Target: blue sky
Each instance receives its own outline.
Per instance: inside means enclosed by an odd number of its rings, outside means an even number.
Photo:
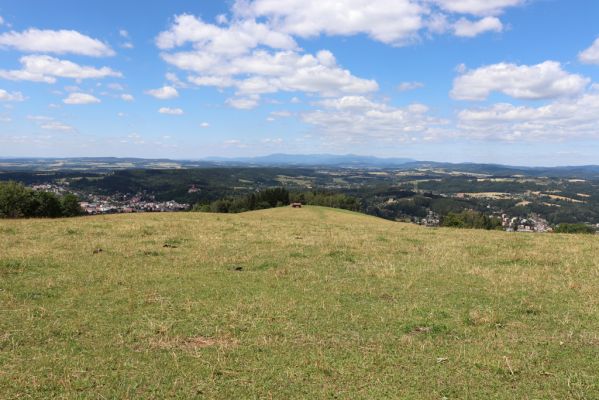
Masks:
[[[423,160],[488,162],[527,165],[599,164],[599,2],[587,0],[264,0],[199,1],[104,1],[100,2],[7,0],[0,2],[0,157],[31,156],[125,156],[194,159],[210,156],[249,156],[276,153],[347,153],[414,158]]]

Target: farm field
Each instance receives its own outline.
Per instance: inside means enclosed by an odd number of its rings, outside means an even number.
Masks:
[[[116,215],[54,220],[0,220],[0,399],[111,398],[302,399],[306,398],[379,399],[599,399],[599,238],[593,235],[530,235],[499,232],[425,228],[317,206],[298,209],[281,208],[238,214],[179,213]]]

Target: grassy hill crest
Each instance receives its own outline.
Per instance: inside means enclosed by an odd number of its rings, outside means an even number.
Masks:
[[[115,215],[54,220],[0,220],[0,393],[7,398],[326,398],[386,398],[435,399],[480,398],[599,398],[598,296],[599,284],[598,238],[593,236],[508,234],[497,232],[421,228],[349,212],[316,207],[282,208],[231,215],[195,213]]]

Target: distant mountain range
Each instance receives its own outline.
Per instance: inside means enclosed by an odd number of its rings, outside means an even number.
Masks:
[[[371,156],[363,156],[350,154],[346,155],[320,154],[273,154],[268,156],[233,158],[217,158],[219,157],[206,158],[205,161],[209,161],[223,163],[237,163],[263,165],[273,166],[278,165],[291,166],[326,166],[349,167],[386,167],[399,166],[408,163],[416,162],[416,160],[407,158],[382,158]]]
[[[273,154],[266,156],[229,158],[213,157],[197,160],[181,160],[103,157],[77,158],[0,158],[0,171],[105,171],[127,169],[166,169],[228,167],[275,167],[366,168],[380,169],[391,168],[404,170],[417,169],[440,169],[459,172],[483,174],[498,176],[515,176],[513,175],[591,178],[599,178],[599,165],[548,167],[528,167],[491,164],[461,163],[451,163],[420,161],[408,158],[381,158],[373,156],[320,154]]]

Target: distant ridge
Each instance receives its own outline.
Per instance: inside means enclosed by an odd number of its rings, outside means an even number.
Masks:
[[[272,154],[266,156],[229,158],[221,157],[210,157],[193,160],[176,160],[160,158],[149,159],[130,157],[75,157],[55,158],[33,157],[0,157],[0,173],[11,171],[65,171],[96,172],[132,169],[170,169],[254,167],[307,168],[350,168],[383,169],[389,168],[401,170],[428,169],[441,169],[449,171],[498,176],[520,176],[593,179],[599,179],[599,165],[544,167],[515,166],[496,164],[470,163],[455,163],[423,161],[400,157],[386,158],[349,154],[345,155],[323,154]]]
[[[203,159],[207,161],[230,163],[238,163],[264,165],[277,165],[314,166],[362,167],[387,167],[403,165],[409,163],[416,162],[416,160],[408,158],[381,158],[373,156],[365,156],[349,154],[345,155],[321,154],[272,154],[265,156],[230,158],[214,157]]]

